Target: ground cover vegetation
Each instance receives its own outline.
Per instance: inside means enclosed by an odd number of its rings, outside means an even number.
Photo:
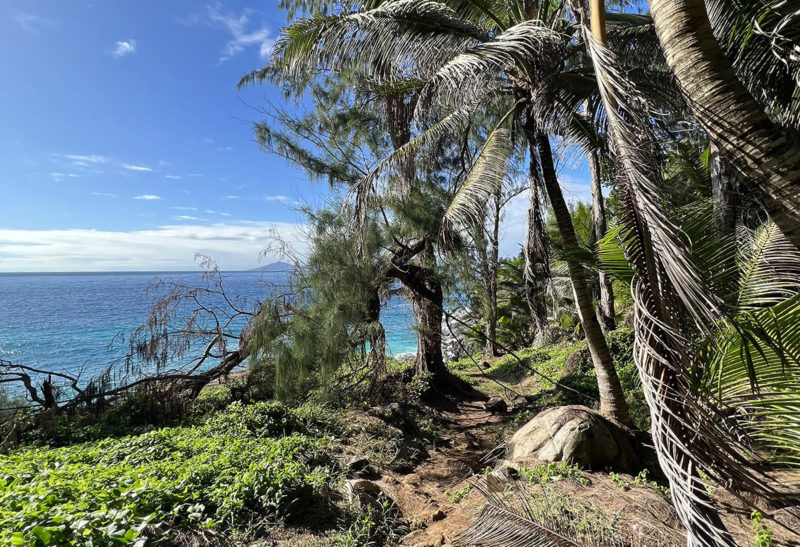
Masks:
[[[288,283],[256,303],[229,296],[212,261],[203,287],[170,287],[144,326],[127,337],[131,352],[125,364],[90,382],[2,361],[0,380],[20,385],[28,401],[7,400],[0,468],[0,538],[16,544],[267,541],[343,545],[463,542],[478,545],[640,545],[657,538],[665,545],[730,545],[791,540],[800,460],[800,205],[800,94],[797,1],[659,0],[642,3],[569,0],[280,0],[289,17],[267,65],[243,76],[239,85],[279,85],[286,102],[266,106],[253,131],[262,150],[285,158],[331,189],[330,204],[302,210],[308,220],[310,251],[302,258],[280,247],[296,268]],[[547,409],[577,405],[593,408],[615,442],[625,436],[640,469],[579,469],[573,461],[503,462],[503,443]],[[390,298],[409,299],[416,321],[418,350],[408,364],[387,355],[382,312]],[[503,217],[527,192],[525,238],[517,256],[499,256]],[[590,175],[592,203],[567,203],[558,176],[563,162],[584,162]],[[624,509],[638,503],[669,516]]]

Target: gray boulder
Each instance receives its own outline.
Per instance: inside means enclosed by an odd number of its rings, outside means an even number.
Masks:
[[[589,469],[612,468],[635,473],[640,467],[640,461],[634,448],[635,442],[630,432],[608,420],[594,410],[578,405],[547,409],[536,416],[514,434],[507,444],[506,457],[511,460],[532,456],[543,462],[565,461]]]

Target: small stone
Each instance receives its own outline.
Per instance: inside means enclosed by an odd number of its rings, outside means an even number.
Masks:
[[[485,410],[495,413],[505,413],[508,409],[506,401],[502,397],[494,396],[484,403]]]
[[[518,396],[513,399],[511,403],[514,411],[519,411],[525,409],[528,405],[528,401],[524,396]]]
[[[363,471],[365,469],[370,465],[370,460],[362,456],[354,456],[349,462],[347,466],[348,471],[357,472]]]

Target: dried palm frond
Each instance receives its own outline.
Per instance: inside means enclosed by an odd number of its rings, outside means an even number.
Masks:
[[[525,74],[530,80],[534,80],[542,74],[553,71],[563,59],[566,40],[566,36],[543,25],[538,21],[524,21],[487,40],[468,48],[444,64],[430,79],[423,93],[427,93],[430,97],[429,102],[446,103],[465,100],[470,101],[489,86],[497,86],[500,75],[509,71]]]
[[[570,496],[560,492],[550,484],[542,483],[531,484],[519,480],[500,493],[492,493],[483,483],[472,483],[487,501],[475,522],[458,539],[468,545],[500,547],[588,547],[597,546],[612,547],[623,543],[616,538],[615,525],[601,512],[594,508],[575,501]]]
[[[459,225],[464,227],[482,224],[487,204],[491,196],[503,186],[507,172],[507,165],[514,151],[514,147],[509,130],[498,126],[489,136],[463,182],[445,212],[443,225]]]
[[[571,6],[579,21],[597,76],[607,115],[612,148],[616,156],[623,189],[625,217],[625,251],[634,271],[635,332],[634,357],[651,414],[653,439],[661,467],[669,481],[676,510],[687,531],[689,545],[735,545],[705,487],[702,472],[723,484],[731,484],[775,500],[779,495],[751,465],[753,456],[725,425],[720,412],[709,401],[697,398],[693,392],[689,374],[698,358],[697,339],[708,340],[715,326],[725,321],[721,300],[708,289],[691,254],[690,241],[666,216],[659,187],[660,173],[657,162],[658,155],[650,120],[657,119],[633,84],[618,67],[613,53],[593,40],[580,2],[573,0]],[[694,318],[694,326],[686,320]]]

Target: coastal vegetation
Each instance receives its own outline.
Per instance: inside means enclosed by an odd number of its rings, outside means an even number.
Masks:
[[[18,387],[6,395],[0,461],[0,541],[14,545],[207,544],[388,545],[769,545],[799,541],[800,465],[800,60],[797,1],[651,0],[636,13],[628,2],[565,0],[280,0],[289,17],[267,65],[241,77],[240,86],[274,85],[285,91],[285,104],[267,106],[253,130],[260,149],[283,157],[332,190],[327,205],[304,209],[310,250],[302,257],[280,242],[274,244],[292,270],[267,298],[252,303],[228,292],[213,259],[201,259],[207,273],[201,286],[161,286],[161,298],[141,327],[121,338],[129,355],[92,380],[0,360],[0,382]],[[406,362],[388,354],[382,313],[391,297],[409,300],[416,320],[417,352]],[[592,203],[567,202],[558,168],[568,161],[585,162]],[[525,226],[508,226],[525,238],[517,256],[500,256],[503,217],[526,191]]]

